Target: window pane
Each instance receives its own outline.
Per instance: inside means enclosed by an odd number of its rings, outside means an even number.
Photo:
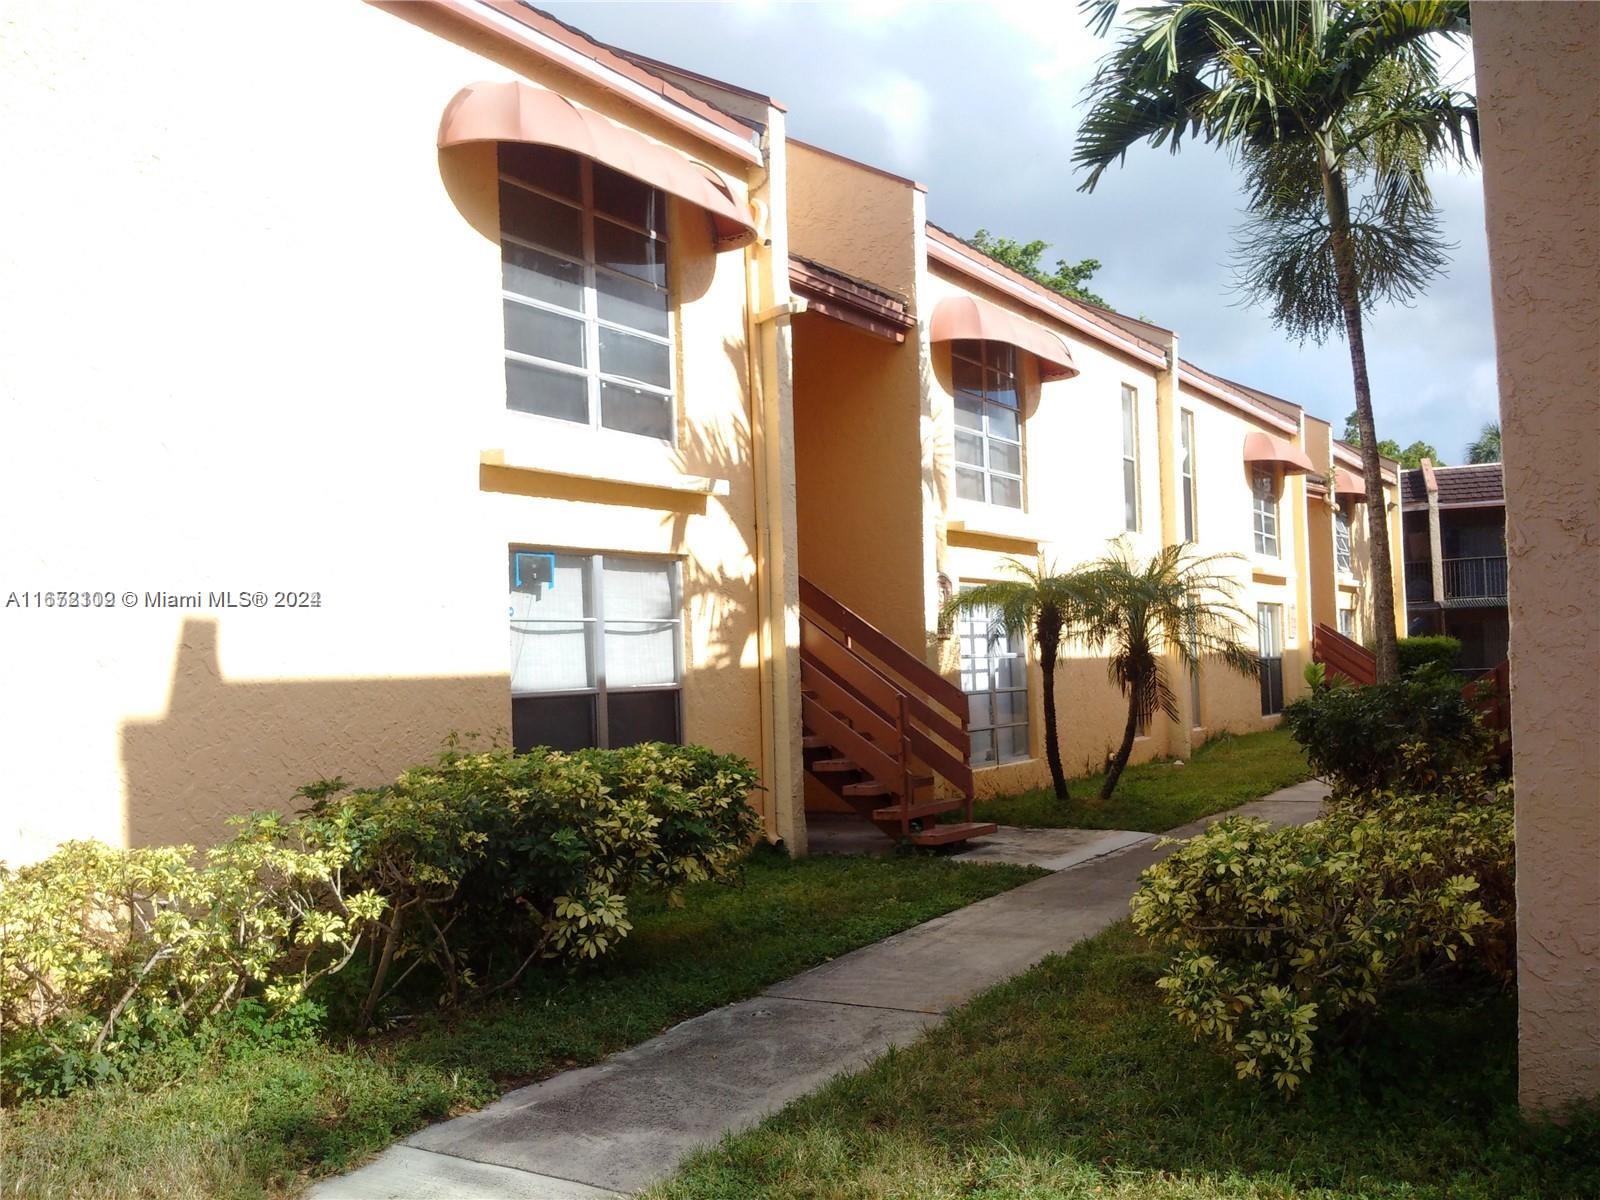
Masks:
[[[601,424],[606,428],[628,433],[668,440],[672,438],[672,404],[669,396],[622,384],[601,381]]]
[[[600,370],[603,374],[622,377],[663,388],[668,387],[670,380],[670,348],[667,344],[650,340],[607,327],[601,327],[599,331],[599,346]]]
[[[598,314],[603,319],[665,337],[669,331],[667,290],[597,270],[596,275]]]
[[[594,223],[596,262],[659,286],[666,285],[666,264],[664,243],[597,217]]]
[[[602,586],[607,620],[658,621],[675,619],[678,615],[674,608],[672,592],[673,562],[607,557],[604,561]]]
[[[652,231],[658,230],[664,225],[663,200],[662,194],[646,184],[597,163],[593,168],[593,195],[596,209]]]
[[[958,395],[970,395],[975,398],[982,394],[982,369],[976,362],[970,361],[957,355],[952,356],[952,381]]]
[[[560,372],[532,364],[506,359],[507,407],[514,410],[587,424],[589,420],[587,381],[585,377]]]
[[[1133,461],[1125,459],[1123,463],[1125,507],[1125,528],[1130,531],[1137,531],[1138,524],[1137,469]]]
[[[561,750],[577,750],[595,746],[595,697],[591,695],[557,697],[512,697],[512,734],[514,750],[525,752],[537,746],[546,746]]]
[[[499,145],[499,169],[502,173],[526,180],[544,189],[572,199],[576,204],[580,199],[580,159],[572,152],[539,145],[506,142]]]
[[[959,498],[981,502],[985,500],[983,473],[979,471],[965,468],[958,468],[956,474],[956,482],[957,494]]]
[[[503,232],[540,244],[575,258],[583,258],[582,214],[580,210],[552,199],[502,181],[500,185],[500,223]]]
[[[506,290],[580,312],[584,308],[583,289],[583,270],[580,265],[510,242],[502,242],[503,286]]]
[[[983,765],[993,763],[995,759],[992,734],[986,730],[974,730],[971,735],[971,760],[973,765]]]
[[[1027,716],[1027,701],[1026,694],[1022,692],[996,692],[993,697],[994,707],[994,720],[996,725],[1015,724],[1025,721]]]
[[[1026,685],[1026,663],[1022,658],[1002,659],[997,663],[996,686],[1002,688],[1020,688]]]
[[[1014,508],[1020,508],[1022,504],[1020,481],[999,476],[991,476],[991,503]]]
[[[989,457],[989,467],[993,470],[1020,476],[1021,470],[1020,446],[1000,441],[990,441],[988,445]]]
[[[1009,375],[991,369],[985,372],[985,391],[987,399],[1013,409],[1019,407],[1014,378]]]
[[[676,622],[613,622],[608,617],[604,637],[605,680],[607,688],[672,684],[677,682],[677,646],[678,628]]]
[[[535,621],[518,619],[517,604],[513,602],[511,628],[511,687],[515,693],[577,690],[594,686],[593,646],[591,636],[592,622],[568,621]]]
[[[999,759],[1006,761],[1027,757],[1029,752],[1027,741],[1027,726],[1019,725],[1010,728],[999,730],[997,734]]]
[[[508,570],[514,619],[557,621],[574,621],[593,616],[594,610],[586,556],[518,549],[510,552]]]
[[[1136,395],[1131,388],[1123,387],[1122,392],[1122,423],[1124,456],[1132,457],[1136,452],[1135,423],[1135,411]]]
[[[607,694],[609,744],[612,748],[647,742],[663,742],[676,743],[682,740],[679,722],[679,692],[675,689],[661,691]]]
[[[989,435],[1014,442],[1020,441],[1019,425],[1017,414],[1012,410],[996,405],[990,405],[986,407]]]
[[[983,466],[983,442],[982,437],[959,431],[955,434],[955,456],[958,463],[974,466]]]
[[[957,427],[977,431],[982,430],[982,404],[979,400],[959,394],[955,401],[955,419]]]
[[[567,317],[505,298],[503,305],[507,349],[579,367],[585,364],[584,324],[580,319]]]
[[[969,723],[972,728],[989,729],[994,723],[989,705],[991,694],[987,689],[986,676],[979,674],[980,686],[969,698]]]

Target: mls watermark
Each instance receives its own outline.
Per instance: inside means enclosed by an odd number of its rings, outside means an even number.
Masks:
[[[137,608],[167,610],[217,611],[235,609],[310,609],[323,607],[323,593],[318,590],[267,590],[248,588],[242,590],[202,591],[77,590],[60,589],[13,591],[5,593],[4,610]]]

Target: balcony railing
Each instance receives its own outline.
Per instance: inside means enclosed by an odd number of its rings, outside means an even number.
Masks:
[[[1507,558],[1503,556],[1451,558],[1442,561],[1446,599],[1504,599],[1507,595]]]
[[[1408,561],[1404,564],[1406,597],[1409,602],[1430,602],[1434,599],[1431,563],[1427,561]]]

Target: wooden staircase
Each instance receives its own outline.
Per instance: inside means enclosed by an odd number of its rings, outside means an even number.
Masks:
[[[861,617],[803,577],[800,581],[800,652],[804,762],[808,775],[886,834],[922,846],[953,845],[997,831],[997,825],[972,820],[973,790],[967,696],[955,685]],[[939,817],[958,813],[961,819],[940,823]]]
[[[1376,662],[1374,653],[1332,627],[1318,622],[1313,629],[1312,659],[1325,666],[1330,677],[1341,677],[1356,685],[1370,685],[1376,682]]]

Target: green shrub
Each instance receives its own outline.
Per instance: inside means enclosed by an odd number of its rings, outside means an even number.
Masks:
[[[640,885],[674,896],[685,884],[728,877],[761,829],[747,801],[758,780],[748,762],[695,747],[647,745],[612,751],[447,753],[384,787],[345,792],[342,780],[324,781],[301,790],[313,805],[297,818],[264,814],[240,820],[236,836],[198,856],[187,846],[116,850],[95,842],[69,842],[39,864],[0,872],[0,1026],[0,1089],[9,1098],[57,1093],[125,1073],[136,1057],[148,1065],[155,1051],[174,1063],[204,1043],[302,1037],[322,1016],[307,992],[320,981],[319,1002],[339,999],[328,978],[337,972],[363,1027],[402,983],[415,995],[448,1003],[508,987],[539,959],[592,960],[612,949],[629,931],[626,894]]]
[[[1401,638],[1398,643],[1400,674],[1407,675],[1426,670],[1453,671],[1459,661],[1462,647],[1459,639],[1447,636],[1429,635]]]
[[[1490,742],[1452,675],[1421,674],[1371,686],[1334,686],[1318,689],[1285,707],[1284,719],[1294,737],[1305,749],[1312,771],[1344,790],[1358,792],[1386,789],[1421,790],[1454,773],[1478,771],[1485,762]]]
[[[1490,791],[1467,776],[1456,776],[1440,794],[1346,793],[1323,819],[1302,827],[1274,827],[1260,820],[1233,818],[1219,822],[1146,872],[1130,907],[1136,929],[1154,944],[1175,953],[1158,985],[1181,1023],[1230,1052],[1240,1077],[1270,1081],[1282,1092],[1293,1091],[1311,1067],[1317,1046],[1333,1037],[1352,1042],[1391,989],[1445,971],[1473,968],[1509,981],[1512,958],[1513,799],[1509,783]]]
[[[13,870],[0,866],[0,1021],[7,1033],[0,1059],[0,1082],[7,1097],[63,1092],[83,1082],[112,1077],[137,1053],[189,1035],[251,994],[275,1014],[299,1006],[312,982],[346,965],[385,903],[372,891],[350,886],[343,875],[352,848],[335,823],[318,833],[313,846],[298,836],[296,824],[272,813],[239,819],[239,833],[197,858],[188,846],[117,850],[94,841],[70,842],[39,863]]]
[[[674,895],[685,884],[728,877],[761,827],[747,800],[758,779],[747,761],[695,747],[648,744],[616,750],[444,753],[435,764],[407,770],[392,785],[335,796],[336,781],[307,790],[320,797],[305,818],[309,824],[349,830],[353,845],[350,875],[388,900],[357,1024],[365,1026],[418,968],[424,968],[423,986],[450,1002],[507,988],[539,959],[585,960],[603,955],[629,933],[626,894],[640,884]]]

